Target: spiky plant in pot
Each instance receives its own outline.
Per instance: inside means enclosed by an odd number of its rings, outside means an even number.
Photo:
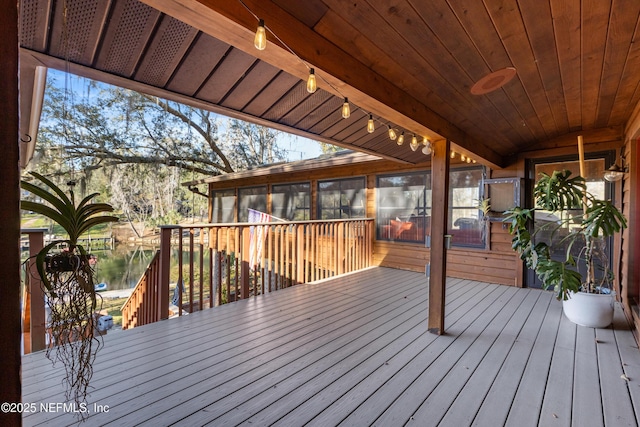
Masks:
[[[73,189],[69,191],[69,196],[50,180],[34,171],[30,173],[43,187],[25,180],[21,180],[21,187],[43,201],[21,200],[21,209],[43,215],[61,226],[67,234],[67,238],[51,241],[36,255],[35,260],[37,271],[43,285],[47,306],[51,312],[46,324],[49,340],[46,356],[54,362],[59,361],[65,366],[66,398],[78,405],[86,405],[89,382],[93,373],[92,364],[102,342],[96,331],[96,314],[99,310],[99,297],[95,290],[95,272],[89,255],[83,246],[78,243],[80,236],[97,225],[118,221],[117,217],[103,214],[114,211],[112,207],[105,203],[95,203],[91,201],[99,194],[95,192],[85,197],[76,205]],[[86,412],[78,412],[83,417]]]

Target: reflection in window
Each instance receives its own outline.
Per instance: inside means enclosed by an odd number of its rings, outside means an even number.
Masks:
[[[212,196],[212,223],[230,223],[234,222],[235,204],[236,204],[235,191],[231,189],[229,190],[221,190],[213,191]]]
[[[430,173],[423,172],[389,176],[378,176],[377,193],[377,216],[376,220],[377,236],[378,240],[393,240],[424,243],[425,237],[429,232],[430,204],[431,200],[430,187]]]
[[[281,184],[272,186],[272,215],[277,218],[294,221],[310,220],[310,183],[297,183],[295,184]]]
[[[364,178],[352,178],[327,181],[322,181],[318,183],[318,219],[336,219],[361,218],[365,216],[365,183]]]
[[[483,198],[481,184],[483,177],[483,169],[481,168],[454,170],[450,172],[449,210],[450,214],[449,216],[448,233],[452,235],[452,245],[456,246],[479,247],[485,247],[485,224],[482,217],[482,213],[478,208],[479,201]]]
[[[240,188],[238,191],[238,222],[248,222],[248,210],[251,209],[261,212],[266,212],[267,198],[267,190],[266,186],[256,187]]]
[[[420,172],[377,177],[377,239],[382,240],[391,240],[420,243],[425,243],[425,236],[430,235],[431,195],[431,176],[429,172]],[[485,227],[481,212],[477,207],[481,198],[483,171],[482,166],[470,169],[454,170],[450,172],[448,235],[453,235],[452,246],[484,247]]]

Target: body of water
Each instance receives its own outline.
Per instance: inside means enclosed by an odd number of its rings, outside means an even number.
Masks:
[[[97,282],[107,284],[109,290],[127,289],[135,286],[156,253],[157,248],[148,246],[135,246],[123,244],[116,244],[112,250],[92,250],[91,253],[96,256],[98,261],[95,266]]]

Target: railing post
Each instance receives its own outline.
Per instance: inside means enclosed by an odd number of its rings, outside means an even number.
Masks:
[[[249,263],[250,255],[249,256],[250,248],[250,242],[251,238],[250,231],[250,227],[242,227],[241,236],[241,243],[242,247],[240,252],[241,256],[241,298],[245,299],[249,297],[249,285],[250,279],[249,275],[250,269]]]
[[[45,323],[46,323],[44,295],[42,287],[42,282],[38,273],[35,261],[35,257],[40,250],[44,247],[44,233],[47,229],[28,229],[21,232],[28,235],[29,241],[29,255],[31,259],[27,272],[29,276],[30,310],[30,330],[31,352],[39,351],[45,349],[46,345],[45,337],[46,333]]]
[[[158,319],[163,320],[168,319],[169,311],[169,291],[170,271],[171,249],[171,244],[172,226],[161,226],[160,253],[160,281],[158,303]]]

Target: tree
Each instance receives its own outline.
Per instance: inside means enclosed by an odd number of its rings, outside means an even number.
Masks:
[[[81,193],[86,189],[106,194],[113,205],[133,223],[155,222],[159,218],[174,218],[178,215],[201,210],[190,193],[180,186],[180,182],[232,172],[265,163],[283,160],[286,153],[277,146],[278,131],[232,119],[224,119],[209,111],[194,108],[121,88],[111,87],[81,78],[82,90],[74,90],[66,79],[64,89],[54,81],[48,84],[34,165],[39,172],[63,182],[71,179],[79,181]],[[132,227],[138,234],[141,228]]]

